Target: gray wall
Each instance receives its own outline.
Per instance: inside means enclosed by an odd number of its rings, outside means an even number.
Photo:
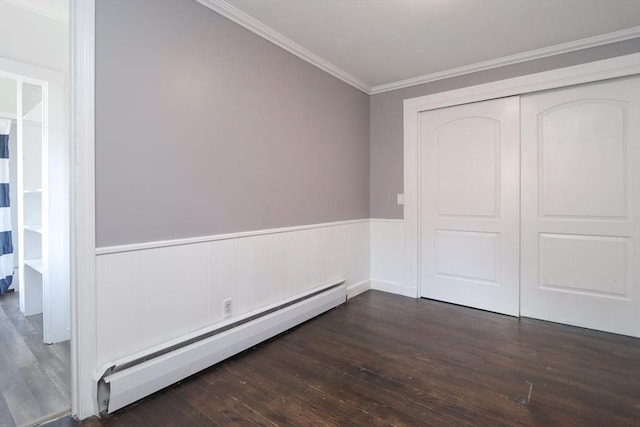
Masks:
[[[518,64],[433,82],[408,88],[388,92],[372,96],[370,102],[370,119],[371,133],[370,152],[371,156],[370,197],[370,213],[372,218],[403,218],[403,207],[396,204],[396,193],[403,193],[403,100],[435,93],[533,73],[633,53],[640,51],[640,38],[626,41]]]
[[[357,90],[192,1],[98,0],[96,7],[96,173],[97,247],[369,217],[369,97]]]

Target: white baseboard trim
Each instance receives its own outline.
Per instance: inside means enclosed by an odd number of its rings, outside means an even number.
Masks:
[[[417,289],[413,288],[404,288],[401,284],[383,281],[375,280],[370,280],[371,285],[370,289],[375,290],[386,292],[413,298],[418,298]]]
[[[371,284],[369,280],[365,280],[360,282],[352,284],[347,286],[346,291],[347,289],[347,299],[350,299],[360,294],[365,292],[371,288]]]

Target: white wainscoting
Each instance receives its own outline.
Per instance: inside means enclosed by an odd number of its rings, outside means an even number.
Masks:
[[[270,230],[114,247],[97,249],[97,355],[98,366],[142,351],[223,321],[223,300],[230,298],[234,301],[232,318],[291,297],[331,281],[345,279],[349,298],[368,289],[370,273],[369,242],[370,238],[369,219]],[[402,222],[392,224],[401,238]],[[401,267],[384,267],[384,271],[394,272]]]
[[[404,251],[403,239],[404,221],[397,219],[370,219],[370,241],[371,289],[379,290],[411,297],[417,297],[417,288],[405,288],[403,279],[404,269],[403,265],[404,259],[403,255]]]

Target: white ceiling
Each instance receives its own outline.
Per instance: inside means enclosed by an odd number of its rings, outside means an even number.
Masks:
[[[63,23],[67,23],[69,18],[69,0],[0,0],[36,13],[46,17]]]
[[[289,39],[370,87],[374,87],[530,51],[635,27],[633,34],[639,36],[640,14],[640,0],[224,0],[229,4]]]

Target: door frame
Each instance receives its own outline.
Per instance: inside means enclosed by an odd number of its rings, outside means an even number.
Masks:
[[[70,193],[71,311],[71,342],[72,414],[80,419],[98,414],[97,402],[96,313],[97,306],[96,291],[95,196],[95,0],[70,0],[70,91],[70,179],[71,189]]]
[[[43,107],[41,153],[42,162],[41,169],[42,208],[41,217],[43,255],[42,259],[44,271],[49,273],[42,275],[42,295],[43,337],[45,343],[58,342],[66,339],[68,323],[59,328],[60,318],[52,308],[54,291],[61,291],[59,287],[53,290],[51,276],[53,270],[54,278],[64,279],[63,271],[67,268],[68,254],[63,249],[57,261],[63,261],[61,266],[52,267],[50,252],[46,253],[51,234],[54,230],[50,228],[50,205],[51,193],[49,161],[50,134],[54,137],[58,149],[69,149],[64,144],[65,130],[64,115],[64,73],[4,58],[0,58],[0,77],[12,79],[18,84],[17,99],[18,103],[15,118],[18,126],[17,139],[17,181],[16,185],[17,229],[13,232],[17,234],[19,266],[18,283],[20,310],[25,314],[25,304],[24,231],[24,197],[23,190],[24,184],[23,167],[24,134],[23,127],[22,84],[36,85],[42,88],[42,103]],[[57,226],[55,231],[61,234],[60,238],[65,238],[67,225],[54,220]],[[58,178],[68,184],[68,176],[65,175],[67,166],[58,169]],[[67,222],[66,212],[55,211],[53,215],[62,221]],[[59,186],[57,195],[63,199],[69,197],[69,189],[61,191]],[[68,286],[68,282],[63,280],[55,286]],[[70,288],[65,288],[66,293],[70,293]],[[59,113],[52,115],[52,111]],[[55,322],[58,326],[52,327]]]
[[[420,273],[420,179],[421,173],[419,160],[421,155],[419,140],[420,135],[419,116],[421,112],[458,105],[517,95],[621,77],[640,74],[640,53],[627,55],[508,79],[507,79],[404,100],[403,122],[404,136],[404,225],[403,229],[404,247],[404,263],[403,267],[404,285],[408,295],[414,295],[417,299],[421,294]]]

